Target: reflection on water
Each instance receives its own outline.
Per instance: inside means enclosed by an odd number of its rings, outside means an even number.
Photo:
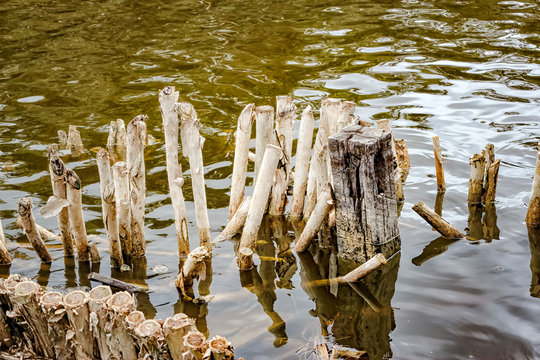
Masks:
[[[534,297],[540,298],[540,228],[528,226],[529,245],[531,254],[530,267],[531,272],[530,295]]]

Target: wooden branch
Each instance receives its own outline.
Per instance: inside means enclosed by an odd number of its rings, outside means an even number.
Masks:
[[[310,157],[314,127],[314,119],[311,107],[308,105],[302,114],[296,153],[295,177],[294,182],[292,202],[290,214],[291,218],[297,218],[302,216],[304,205],[304,200],[306,192]]]
[[[183,338],[190,331],[196,330],[194,319],[190,319],[186,314],[178,313],[173,316],[166,319],[163,326],[163,330],[169,349],[170,354],[173,360],[184,360],[183,353],[187,350],[184,345]]]
[[[131,209],[129,191],[129,185],[128,172],[126,164],[124,161],[115,163],[112,168],[115,191],[115,196],[117,211],[118,234],[119,236],[120,245],[122,252],[125,256],[129,256],[132,252],[131,229],[131,224],[130,217]]]
[[[70,203],[68,210],[70,221],[72,228],[72,232],[74,236],[77,250],[77,257],[79,261],[88,261],[89,259],[88,242],[82,206],[82,186],[79,178],[75,172],[70,169],[66,169],[67,199]]]
[[[495,201],[496,189],[498,178],[498,174],[501,161],[502,160],[498,159],[490,165],[486,170],[486,186],[484,194],[484,203],[486,204],[491,203]]]
[[[410,163],[410,159],[406,143],[404,139],[394,139],[394,143],[396,150],[398,164],[401,169],[401,180],[404,184],[408,176],[410,169],[411,165]]]
[[[100,186],[102,203],[103,221],[108,235],[110,255],[111,266],[115,268],[120,268],[123,264],[123,260],[119,234],[119,229],[117,213],[117,203],[109,155],[106,150],[102,149],[97,153],[97,162],[100,181]]]
[[[251,135],[251,129],[254,116],[255,104],[249,104],[244,108],[239,117],[237,126],[235,152],[233,166],[231,190],[228,219],[230,220],[241,204],[244,194],[248,159],[249,143]]]
[[[318,198],[316,206],[308,220],[301,235],[297,241],[294,249],[298,252],[303,252],[308,248],[333,206],[333,202],[330,195],[329,191],[322,192]]]
[[[472,204],[477,204],[481,203],[483,192],[483,185],[485,166],[485,158],[483,154],[474,154],[469,160],[471,167],[471,172],[470,176],[469,185],[468,202]]]
[[[41,237],[44,241],[53,241],[60,240],[60,236],[57,235],[47,229],[43,228],[43,227],[36,223],[36,228]],[[21,217],[19,216],[18,216],[15,222],[16,226],[20,228],[22,230],[24,230],[24,228]]]
[[[8,251],[6,246],[6,242],[4,233],[1,222],[0,223],[0,264],[3,265],[7,265],[11,264],[12,260],[12,259]]]
[[[252,197],[247,195],[243,200],[240,206],[234,215],[228,223],[224,229],[215,241],[227,240],[233,237],[237,234],[241,232],[247,218],[248,211],[250,206]]]
[[[129,292],[140,292],[144,290],[137,286],[132,285],[127,283],[95,272],[88,273],[88,279],[96,281],[106,285],[108,285],[121,290]]]
[[[144,232],[144,219],[146,192],[145,175],[144,152],[146,137],[146,122],[147,117],[143,115],[138,115],[127,125],[127,169],[129,173],[130,194],[131,208],[131,231],[132,251],[131,255],[136,258],[144,256],[146,249],[146,244]]]
[[[53,189],[53,195],[59,198],[67,200],[67,188],[65,178],[66,169],[64,163],[58,156],[51,156],[49,163],[49,169],[51,174]],[[58,222],[60,231],[60,235],[65,256],[74,256],[74,251],[73,240],[71,230],[68,207],[62,209],[58,215]]]
[[[254,184],[256,184],[266,145],[270,144],[274,144],[273,136],[274,122],[274,108],[269,105],[264,106],[259,106],[255,108],[256,134],[256,154],[254,173]]]
[[[18,205],[18,212],[21,219],[25,234],[37,254],[43,262],[51,262],[52,259],[36,227],[35,219],[32,212],[32,202],[30,198],[21,198]]]
[[[383,254],[379,253],[370,259],[366,262],[344,276],[343,277],[344,282],[355,282],[388,262]]]
[[[540,226],[540,142],[538,145],[537,157],[534,176],[533,179],[531,194],[526,217],[526,223],[531,226],[535,227]]]
[[[182,168],[178,158],[178,136],[179,132],[178,123],[178,115],[175,109],[179,96],[179,94],[173,86],[168,86],[159,92],[159,99],[165,137],[166,153],[166,161],[168,182],[174,214],[176,233],[177,237],[178,251],[180,257],[187,256],[190,250],[185,204],[181,185],[183,181],[177,181],[183,178]]]
[[[435,163],[437,183],[437,189],[439,192],[443,192],[446,190],[445,186],[444,175],[443,164],[443,160],[441,148],[438,136],[433,136],[433,143]]]
[[[176,287],[182,291],[182,294],[185,294],[187,288],[191,288],[194,280],[200,278],[204,280],[206,275],[206,261],[210,258],[210,254],[208,250],[204,245],[193,250],[189,253],[187,258],[180,272],[179,273],[175,282]]]
[[[209,220],[208,215],[206,193],[204,177],[204,167],[202,153],[202,145],[204,141],[199,132],[200,124],[197,114],[192,104],[185,102],[177,104],[177,110],[181,119],[181,132],[182,148],[184,156],[188,157],[190,166],[193,193],[200,246],[205,246],[211,253],[211,238]]]
[[[451,239],[456,239],[463,238],[466,236],[432,210],[425,204],[423,202],[419,202],[412,207],[414,211],[430,224],[434,228],[445,237]]]

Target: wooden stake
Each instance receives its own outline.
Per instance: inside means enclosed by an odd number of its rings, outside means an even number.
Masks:
[[[254,265],[253,260],[253,250],[247,247],[240,247],[238,250],[237,258],[237,262],[240,269],[240,270],[245,271],[252,269]]]
[[[537,157],[536,164],[531,193],[531,195],[528,207],[528,211],[526,217],[526,223],[531,226],[535,227],[540,226],[540,143],[538,144],[539,148],[537,152]]]
[[[7,265],[11,264],[12,260],[6,246],[6,242],[4,233],[1,222],[0,223],[0,264],[3,265]]]
[[[67,148],[69,148],[70,149],[73,156],[79,156],[84,152],[84,148],[81,137],[80,133],[74,125],[69,125],[68,137],[67,142]]]
[[[79,261],[88,261],[89,259],[88,243],[82,206],[82,188],[80,180],[76,173],[70,169],[66,169],[67,199],[70,203],[68,211],[73,233],[77,249],[77,257]]]
[[[347,282],[355,282],[373,271],[377,269],[388,262],[383,254],[379,253],[369,260],[355,269],[344,276],[343,275],[343,280]]]
[[[449,239],[456,239],[463,238],[466,236],[456,228],[449,223],[440,216],[438,215],[425,204],[423,202],[419,202],[412,207],[414,211],[430,224],[434,228],[445,237]]]
[[[255,104],[249,104],[244,108],[239,117],[238,120],[236,135],[236,142],[232,178],[231,191],[229,207],[229,214],[228,219],[230,220],[240,205],[244,196],[244,192],[248,160],[249,143],[251,135],[251,130],[254,114]]]
[[[272,190],[269,211],[269,215],[283,215],[287,204],[287,192],[290,174],[292,150],[292,145],[294,125],[294,119],[296,108],[290,96],[277,96],[276,118],[276,144],[282,148],[284,156],[281,160],[281,164],[276,170]]]
[[[135,310],[135,298],[127,292],[118,292],[107,299],[106,306],[109,312],[109,319],[108,328],[111,328],[108,340],[109,349],[112,355],[111,358],[122,359],[137,359],[137,355],[134,342],[133,337],[125,326],[125,318]]]
[[[207,349],[207,345],[205,335],[198,331],[189,331],[184,337],[184,344],[189,351],[194,360],[202,360],[203,356]]]
[[[398,164],[402,171],[401,176],[401,180],[404,184],[408,176],[410,169],[411,165],[410,163],[410,159],[406,143],[404,139],[394,139],[394,143],[396,150]]]
[[[293,195],[290,216],[293,218],[301,217],[303,212],[307,183],[309,163],[314,127],[314,119],[311,107],[308,105],[302,114],[298,140],[296,154],[295,178],[294,180]]]
[[[245,223],[250,205],[252,197],[247,195],[243,200],[240,206],[232,218],[228,223],[225,228],[221,233],[216,241],[220,241],[229,239],[240,233]]]
[[[166,159],[168,182],[174,214],[179,256],[184,258],[189,253],[190,247],[188,234],[186,212],[183,194],[182,192],[183,176],[182,168],[178,158],[178,136],[179,132],[178,123],[178,115],[176,109],[179,94],[173,86],[168,86],[159,92],[159,99],[165,137],[166,153]]]
[[[35,220],[32,211],[32,202],[30,198],[21,198],[18,205],[18,211],[23,225],[24,231],[30,243],[40,258],[44,262],[51,262],[52,259],[36,227]]]
[[[297,241],[294,249],[298,252],[303,252],[308,248],[333,206],[333,202],[330,195],[329,191],[322,192],[318,198],[316,206],[308,220],[300,237]]]
[[[47,291],[42,294],[39,300],[39,305],[48,324],[48,336],[51,338],[52,346],[56,359],[71,359],[74,357],[72,349],[69,348],[66,339],[67,335],[66,333],[69,328],[68,320],[63,307],[63,295],[59,292],[55,292]]]
[[[189,253],[187,258],[175,282],[176,287],[181,290],[183,294],[185,294],[185,290],[192,287],[194,279],[204,279],[206,275],[206,261],[210,258],[210,254],[208,250],[204,245],[195,249]]]
[[[97,248],[97,247],[96,243],[91,242],[88,246],[88,250],[91,262],[94,263],[100,263],[101,261],[101,257]]]
[[[140,311],[133,311],[126,317],[125,318],[125,322],[128,328],[132,331],[141,323],[145,320],[146,320],[144,313]]]
[[[357,105],[353,102],[347,101],[343,101],[340,105],[337,122],[337,132],[341,131],[345,126],[351,125],[352,115],[353,117],[355,109]]]
[[[498,173],[501,161],[502,160],[498,159],[488,167],[486,171],[486,187],[484,195],[484,203],[487,204],[495,201],[496,189],[498,178]]]
[[[232,344],[225,338],[221,336],[215,336],[208,341],[208,349],[205,353],[204,357],[205,359],[222,360],[234,360],[234,350]]]
[[[91,330],[97,344],[99,350],[99,354],[102,359],[107,359],[111,357],[111,354],[108,343],[108,339],[106,327],[108,326],[107,315],[108,317],[107,311],[104,305],[108,299],[112,296],[112,291],[110,287],[102,285],[92,289],[88,294]]]
[[[341,102],[340,100],[331,98],[326,98],[321,101],[320,118],[320,127],[322,126],[327,131],[328,137],[338,132],[338,121],[340,116]]]
[[[253,195],[240,242],[240,247],[247,247],[253,250],[255,246],[258,232],[266,207],[272,184],[272,181],[259,181],[255,186]],[[283,153],[280,147],[272,145],[267,145],[265,153],[259,174],[261,179],[271,179],[275,171],[278,162]]]
[[[438,136],[433,136],[433,143],[435,163],[437,183],[437,191],[442,192],[446,190],[445,186],[444,175],[443,164],[443,160],[441,148]]]
[[[53,195],[62,199],[67,199],[67,191],[65,179],[65,173],[66,169],[64,163],[58,156],[55,155],[50,158],[49,167],[51,174],[53,189]],[[58,221],[61,237],[62,244],[65,256],[74,256],[74,251],[73,240],[71,230],[68,207],[62,209],[58,215]]]
[[[58,130],[57,134],[59,139],[58,146],[60,150],[64,150],[67,149],[67,145],[68,139],[67,133],[63,130]]]
[[[192,104],[185,102],[177,104],[177,111],[180,115],[181,121],[181,131],[182,149],[184,156],[188,157],[190,166],[193,193],[200,246],[205,246],[211,253],[211,238],[208,214],[204,175],[204,167],[202,153],[202,145],[204,140],[199,133],[200,123],[195,110]]]
[[[135,336],[138,338],[139,351],[138,355],[140,359],[170,359],[168,351],[164,337],[161,323],[159,321],[152,319],[144,321],[137,326],[134,331]]]
[[[144,256],[146,249],[146,244],[144,232],[144,219],[146,192],[145,177],[144,150],[146,138],[146,122],[147,117],[143,115],[138,115],[128,124],[127,131],[127,168],[129,173],[131,212],[131,226],[132,256],[136,258]]]
[[[471,172],[469,184],[468,202],[472,204],[477,204],[481,203],[483,192],[483,185],[485,166],[485,158],[483,154],[475,154],[469,159],[471,167]]]
[[[124,161],[115,163],[112,167],[117,211],[118,232],[121,250],[125,256],[129,256],[132,252],[131,232],[130,228],[131,224],[130,220],[131,216],[130,214],[131,210],[129,191],[129,185],[128,172],[126,164]]]
[[[259,106],[255,108],[256,130],[256,155],[254,173],[254,185],[256,183],[265,150],[267,144],[274,144],[273,138],[274,118],[274,108],[268,104],[264,106]]]
[[[382,130],[390,133],[392,137],[391,144],[394,161],[395,166],[394,167],[394,177],[395,185],[396,201],[400,202],[404,201],[404,197],[403,184],[401,180],[402,178],[402,171],[399,165],[395,144],[393,139],[393,135],[390,122],[388,119],[382,119],[377,121],[377,127]]]
[[[90,334],[90,314],[88,306],[88,294],[80,290],[76,290],[65,295],[63,300],[71,330],[68,330],[67,337],[71,345],[74,349],[75,359],[93,359],[93,338]]]
[[[310,216],[317,202],[317,193],[327,190],[329,181],[327,168],[328,166],[328,134],[325,126],[321,123],[318,130],[313,148],[313,154],[311,159],[308,177],[308,182],[306,192],[306,197],[304,207],[304,220],[307,220]]]
[[[183,353],[188,349],[185,349],[183,341],[184,336],[190,331],[196,330],[194,319],[190,319],[186,314],[178,313],[173,316],[166,319],[163,326],[163,330],[169,349],[170,354],[173,360],[184,360]]]
[[[97,153],[97,162],[100,181],[101,196],[102,202],[103,219],[109,242],[110,258],[112,267],[119,268],[123,263],[122,251],[120,243],[117,213],[117,203],[109,155],[106,150],[102,149]]]

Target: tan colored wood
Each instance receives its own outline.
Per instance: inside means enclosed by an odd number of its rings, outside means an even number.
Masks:
[[[179,273],[175,282],[176,287],[181,290],[184,295],[187,288],[191,288],[195,280],[200,278],[204,280],[206,275],[206,263],[211,257],[210,253],[205,246],[200,246],[189,253],[186,259],[180,272]]]
[[[531,226],[535,227],[540,226],[540,142],[538,145],[537,157],[534,176],[533,179],[531,194],[526,217],[526,223]]]
[[[229,206],[229,214],[228,219],[230,220],[237,210],[243,199],[245,186],[248,161],[249,143],[251,135],[251,130],[255,112],[255,104],[248,104],[242,111],[238,119],[236,135],[235,155],[234,156],[231,191]]]
[[[0,223],[0,264],[6,265],[11,264],[12,260],[8,250],[7,251],[5,236],[2,226],[1,221]]]
[[[85,360],[93,358],[94,348],[93,344],[94,342],[90,332],[90,312],[88,306],[88,294],[83,291],[77,290],[70,292],[65,295],[63,300],[67,315],[68,320],[71,328],[67,333],[68,343],[74,350],[75,359]]]
[[[197,331],[189,331],[184,337],[184,345],[186,346],[194,360],[202,360],[203,356],[206,351],[208,347],[205,336],[201,332]]]
[[[394,175],[395,185],[396,201],[400,202],[404,201],[405,197],[404,198],[403,184],[401,180],[402,178],[402,170],[399,165],[397,154],[390,122],[390,120],[386,119],[377,120],[377,127],[382,130],[390,133],[392,137],[391,144],[392,152],[395,166],[394,167]]]
[[[501,161],[502,160],[498,159],[488,167],[486,171],[487,186],[485,190],[484,196],[485,198],[484,203],[487,204],[495,201],[496,190],[498,178],[498,174]]]
[[[47,229],[43,228],[43,227],[36,223],[36,228],[41,237],[44,241],[55,241],[60,240],[60,236],[57,235]],[[24,228],[21,217],[19,216],[18,216],[15,222],[16,226],[20,228],[22,230],[24,230]]]
[[[30,198],[20,198],[18,206],[18,212],[26,235],[30,243],[40,258],[42,262],[51,262],[52,259],[37,229],[34,217],[32,211],[32,202]]]
[[[383,254],[379,253],[370,259],[366,262],[344,276],[343,277],[344,282],[355,282],[388,262]]]
[[[82,186],[78,176],[72,169],[66,169],[67,199],[70,203],[68,210],[73,235],[74,235],[77,252],[77,257],[79,261],[89,261],[88,241],[85,224],[82,206]]]
[[[178,114],[176,110],[179,94],[173,86],[168,86],[159,92],[159,99],[165,138],[167,172],[169,189],[174,213],[175,225],[177,238],[178,252],[180,257],[186,257],[190,250],[186,212],[184,198],[182,191],[183,177],[183,173],[178,154],[179,142],[178,138],[179,134],[179,124]]]
[[[433,136],[433,143],[435,163],[437,183],[437,191],[442,192],[446,191],[444,176],[443,161],[442,152],[440,144],[439,137],[437,136]]]
[[[117,211],[118,232],[121,250],[124,255],[128,256],[132,253],[131,230],[131,208],[129,190],[129,183],[127,166],[125,162],[121,161],[116,163],[112,166],[114,187],[115,187],[115,195]]]
[[[88,250],[90,259],[92,263],[100,263],[101,261],[101,257],[97,248],[97,246],[95,243],[91,242],[90,242],[88,246]]]
[[[411,166],[410,159],[405,139],[394,139],[394,145],[395,145],[398,162],[398,164],[401,169],[401,180],[404,184],[408,176]]]
[[[184,345],[183,338],[190,331],[196,330],[194,319],[190,319],[186,314],[178,313],[173,316],[166,319],[163,326],[163,330],[168,346],[171,357],[174,360],[184,360],[183,353],[187,350]]]
[[[111,353],[111,358],[122,359],[137,359],[137,353],[134,339],[132,333],[125,325],[125,318],[135,310],[136,304],[135,298],[127,292],[117,292],[106,300],[106,308],[108,312],[108,326],[109,332],[107,341],[109,349]]]
[[[308,220],[301,235],[297,241],[294,249],[298,252],[306,251],[309,246],[310,245],[333,206],[333,202],[330,195],[328,191],[326,191],[320,194],[319,194],[316,206]]]
[[[62,160],[57,156],[51,156],[49,163],[49,169],[51,174],[53,189],[53,195],[59,198],[67,200],[67,188],[65,178],[66,169]],[[62,209],[58,215],[58,221],[61,237],[62,244],[65,256],[73,256],[74,252],[73,239],[71,231],[71,227],[68,207]]]
[[[485,158],[483,153],[481,154],[474,154],[469,160],[471,167],[471,172],[470,176],[469,185],[468,202],[471,204],[478,204],[482,202],[483,188],[484,175],[485,169]]]
[[[274,108],[268,104],[264,106],[259,106],[255,108],[256,136],[256,154],[254,173],[254,183],[256,183],[258,175],[266,147],[269,144],[274,144]]]
[[[250,196],[245,197],[240,206],[234,215],[228,223],[224,229],[215,241],[221,241],[229,239],[233,237],[237,234],[241,232],[247,218],[248,211],[250,206],[252,197]]]
[[[66,333],[69,328],[69,324],[63,305],[63,295],[59,292],[45,291],[39,299],[39,305],[43,313],[42,316],[46,319],[48,327],[48,335],[52,343],[52,349],[54,352],[56,359],[71,359],[74,357],[72,349],[68,347],[66,339],[67,335]]]
[[[221,336],[214,336],[212,339],[208,340],[208,348],[203,357],[204,360],[234,360],[234,350],[232,344],[225,338]]]
[[[210,253],[212,249],[210,229],[207,206],[206,192],[204,176],[204,166],[202,154],[202,146],[205,139],[200,136],[199,129],[201,125],[196,112],[192,104],[186,102],[178,103],[177,111],[180,116],[182,148],[183,153],[189,160],[196,217],[200,246],[205,246]]]
[[[430,224],[434,228],[442,235],[447,238],[452,239],[457,239],[464,238],[465,235],[437,214],[432,210],[423,202],[419,202],[412,207],[414,211]]]
[[[328,188],[329,180],[327,169],[328,165],[328,135],[326,127],[321,123],[318,130],[313,148],[313,152],[308,173],[308,184],[307,184],[303,218],[306,220],[310,217],[313,210],[317,202],[317,197],[318,193],[324,191]]]
[[[112,289],[108,286],[103,285],[93,288],[88,294],[88,305],[90,313],[90,327],[98,348],[101,359],[107,359],[111,358],[111,353],[109,348],[107,327],[108,325],[108,313],[104,305],[105,305],[107,301],[112,295]]]
[[[67,148],[71,150],[72,155],[76,157],[79,156],[85,152],[84,148],[80,133],[74,125],[69,125],[69,128],[67,142]]]
[[[139,350],[138,355],[139,359],[155,359],[166,360],[171,359],[163,332],[162,326],[159,321],[152,319],[147,319],[141,323],[135,328],[134,333],[138,341]]]
[[[59,141],[58,146],[59,150],[66,150],[67,148],[68,137],[67,133],[63,130],[58,130],[57,134],[58,134]]]
[[[240,247],[238,251],[237,258],[237,262],[240,269],[240,270],[245,271],[252,269],[254,265],[253,260],[253,250],[247,247]]]
[[[354,102],[346,101],[342,102],[341,102],[338,114],[337,125],[337,132],[341,131],[344,127],[352,124],[352,122],[356,105]]]

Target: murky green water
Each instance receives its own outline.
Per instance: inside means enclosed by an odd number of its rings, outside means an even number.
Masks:
[[[406,138],[413,166],[405,187],[406,200],[401,216],[402,251],[382,272],[367,278],[360,291],[369,302],[349,288],[311,287],[310,282],[327,276],[328,252],[300,256],[286,252],[295,232],[279,222],[267,222],[263,228],[271,240],[257,249],[263,260],[257,270],[239,277],[232,242],[219,243],[214,250],[213,275],[200,290],[217,296],[205,306],[182,302],[172,284],[177,271],[174,225],[167,187],[164,142],[147,149],[148,190],[146,232],[148,243],[147,268],[140,266],[128,280],[149,285],[149,294],[139,295],[139,304],[148,316],[166,317],[179,310],[198,317],[198,326],[204,332],[227,336],[246,359],[283,359],[309,356],[304,345],[322,334],[334,343],[367,350],[372,359],[525,359],[540,358],[540,303],[538,287],[540,247],[537,233],[528,234],[524,221],[536,154],[535,145],[540,138],[539,4],[535,1],[360,1],[350,2],[292,1],[198,1],[151,2],[114,0],[94,1],[12,1],[0,2],[0,164],[14,163],[0,172],[0,216],[8,238],[9,249],[16,258],[9,271],[34,277],[52,289],[88,284],[88,268],[63,260],[61,249],[52,250],[54,263],[43,267],[14,223],[18,198],[29,195],[41,207],[51,193],[45,146],[57,141],[56,132],[73,124],[80,128],[86,147],[105,146],[109,122],[119,117],[127,121],[140,113],[149,114],[148,129],[156,138],[163,139],[157,97],[158,90],[172,83],[180,92],[181,98],[193,103],[203,124],[205,170],[211,226],[215,236],[225,224],[234,148],[226,141],[242,108],[248,103],[273,104],[275,95],[292,94],[300,110],[310,103],[318,108],[321,98],[331,96],[357,102],[357,114],[366,120],[392,118],[396,136]],[[434,206],[436,191],[431,135],[439,135],[445,158],[447,189],[442,212],[449,221],[481,238],[477,241],[445,241],[409,209],[419,200]],[[496,155],[502,159],[495,207],[470,213],[466,201],[469,169],[468,158],[489,142],[495,143]],[[84,203],[88,231],[104,237],[95,154],[80,158],[65,157],[65,161],[78,172],[84,183]],[[189,180],[185,187],[192,247],[197,246],[194,211]],[[56,219],[41,219],[36,211],[39,224],[56,231]],[[160,264],[168,265],[167,273],[155,275],[151,269]],[[111,275],[107,257],[99,269],[106,275]]]

